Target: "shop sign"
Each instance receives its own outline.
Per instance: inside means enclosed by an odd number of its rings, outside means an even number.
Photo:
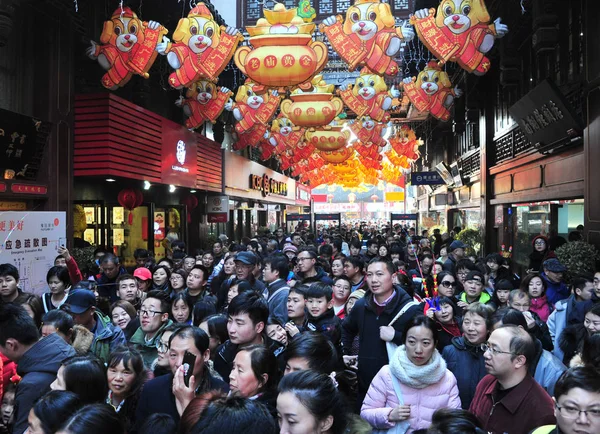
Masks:
[[[267,174],[261,175],[263,176],[251,174],[250,177],[250,189],[254,190],[261,191],[263,196],[267,196],[271,194],[281,196],[287,196],[288,192],[287,182],[278,181],[269,177]]]
[[[394,221],[414,220],[418,220],[418,214],[404,214],[392,213],[391,216],[391,220]]]
[[[225,195],[215,196],[208,197],[207,202],[207,219],[208,223],[224,223],[228,222],[229,212],[229,196]]]
[[[22,211],[26,210],[26,203],[24,202],[4,201],[0,201],[0,211]]]
[[[405,196],[404,192],[385,192],[385,201],[388,202],[402,202],[405,200]]]
[[[361,207],[360,203],[314,203],[314,212],[317,213],[347,212],[361,212]]]
[[[194,188],[196,186],[197,168],[197,138],[196,133],[189,131],[183,126],[164,119],[163,123],[162,146],[162,165],[161,182],[165,184]]]
[[[302,184],[298,183],[296,185],[296,203],[300,205],[310,205],[311,193],[311,192],[310,188]]]
[[[59,246],[66,246],[66,212],[39,212],[22,211],[18,212],[3,212],[0,219],[0,237],[2,241],[0,248],[0,263],[11,263],[19,270],[20,278],[20,286],[24,292],[30,292],[40,295],[47,291],[46,273],[54,264],[54,259],[58,255],[57,250]]]
[[[434,171],[429,171],[427,172],[412,172],[411,174],[410,183],[413,185],[440,185],[445,183],[441,176],[440,176],[438,172]]]
[[[311,215],[309,214],[287,214],[286,217],[286,221],[298,221],[311,220]]]
[[[11,189],[12,193],[23,194],[44,195],[47,194],[47,187],[44,185],[40,185],[18,184],[11,184]]]

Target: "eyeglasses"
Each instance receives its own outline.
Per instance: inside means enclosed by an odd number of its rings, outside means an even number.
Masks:
[[[174,275],[170,277],[170,280],[183,280],[183,277],[179,275]]]
[[[524,309],[528,309],[530,308],[530,304],[524,304],[512,303],[512,307],[516,309],[522,308]]]
[[[559,411],[562,416],[566,419],[575,419],[579,417],[582,412],[585,416],[591,418],[596,419],[600,419],[600,409],[596,409],[580,410],[578,408],[569,406],[561,406],[557,404],[555,406]]]
[[[140,312],[140,316],[155,317],[157,314],[161,314],[165,313],[160,311],[146,310],[143,309],[138,312]]]
[[[165,343],[159,340],[159,341],[156,342],[156,347],[158,352],[164,353],[168,351],[169,348],[168,343]]]
[[[311,257],[297,257],[297,260],[300,261],[309,260],[314,258]]]
[[[506,352],[498,350],[490,346],[489,343],[484,343],[480,345],[480,348],[484,353],[488,351],[494,356],[498,355],[499,354],[507,354],[516,356],[519,355],[511,352]]]
[[[457,272],[457,276],[466,276],[468,273],[469,272]]]
[[[458,283],[454,282],[447,281],[443,281],[442,280],[441,285],[447,288],[454,287],[456,287]]]
[[[535,245],[542,245],[546,243],[544,242],[546,241],[542,240],[539,239],[535,241]]]

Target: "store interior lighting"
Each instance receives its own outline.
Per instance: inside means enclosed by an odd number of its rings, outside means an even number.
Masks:
[[[151,183],[148,181],[144,181],[144,185],[143,186],[144,190],[149,190],[151,186]]]
[[[176,189],[177,188],[173,185],[169,185],[169,191],[170,193],[174,193]]]

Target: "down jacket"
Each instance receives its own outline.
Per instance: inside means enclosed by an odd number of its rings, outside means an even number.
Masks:
[[[445,375],[438,383],[419,389],[415,389],[400,383],[403,405],[411,405],[411,411],[409,420],[410,427],[407,431],[408,434],[415,430],[428,428],[431,424],[433,413],[439,408],[461,408],[461,404],[455,376],[447,369]],[[360,416],[376,429],[386,430],[395,426],[395,422],[390,422],[387,417],[394,407],[399,406],[399,401],[393,387],[392,376],[389,365],[385,365],[377,374],[373,380],[364,400]]]

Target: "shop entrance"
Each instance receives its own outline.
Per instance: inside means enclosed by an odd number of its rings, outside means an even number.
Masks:
[[[418,214],[409,214],[391,213],[390,219],[391,221],[391,225],[393,226],[395,221],[396,222],[400,222],[401,224],[405,224],[408,222],[410,228],[411,222],[414,222],[415,233],[418,233]]]

